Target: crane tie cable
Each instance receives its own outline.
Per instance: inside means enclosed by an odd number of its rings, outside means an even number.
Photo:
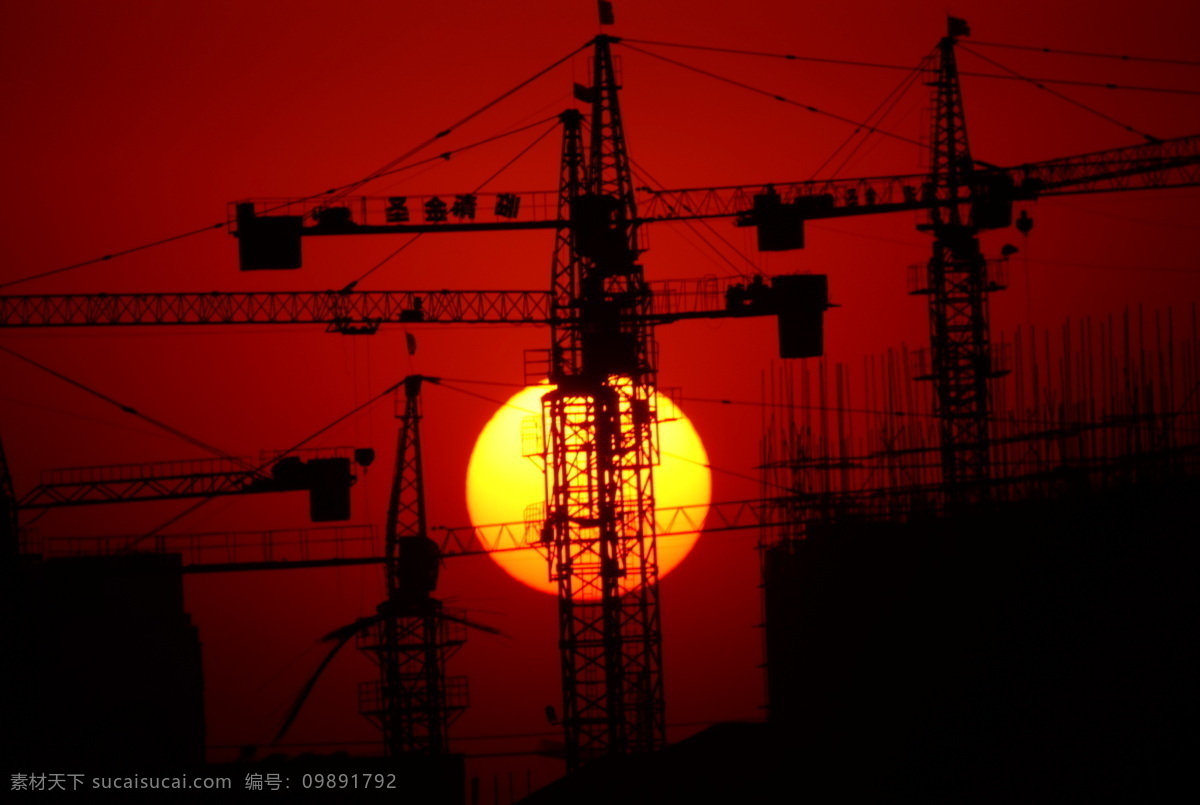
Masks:
[[[654,46],[668,47],[797,61],[900,71],[907,71],[913,69],[905,65],[830,58],[726,48],[634,39],[621,39],[621,43],[635,43]],[[1152,92],[1191,95],[1200,95],[1200,90],[1118,84],[1114,83],[1051,78],[1035,78],[1042,83],[1093,87],[1112,90]],[[1014,76],[991,73],[960,71],[960,76],[987,78],[1001,80],[1019,80]],[[1164,61],[1177,64],[1200,64],[1200,63],[1147,59],[1151,61]],[[923,68],[925,72],[935,73],[937,69]],[[974,44],[986,44],[973,41]],[[1129,57],[1111,57],[1116,58],[1133,58]]]
[[[921,73],[926,70],[925,65],[931,57],[927,56],[905,76],[902,80],[876,107],[868,116],[867,120],[882,123],[895,108],[919,78]],[[852,140],[861,133],[862,128],[856,128],[838,147],[809,177],[810,181],[814,180],[837,156],[842,150],[848,147]],[[829,178],[835,178],[850,162],[869,138],[869,134],[859,140],[845,157]]]
[[[474,194],[478,194],[491,182],[536,146],[558,126],[558,118],[555,116],[549,119],[555,122],[516,155],[475,188]],[[419,239],[425,233],[421,232],[415,235],[379,262],[343,288],[344,292],[351,291],[360,283],[381,267],[389,262]],[[547,122],[546,120],[524,127],[522,130]]]
[[[703,218],[698,218],[698,223],[745,261],[751,268],[753,273],[761,274],[765,273],[762,268],[743,251],[725,237],[708,221]],[[734,271],[737,276],[748,280],[752,275],[740,268],[714,245],[704,234],[698,231],[694,222],[684,218],[680,220],[707,246]],[[666,187],[646,169],[630,157],[631,170],[637,175],[644,176],[644,184],[657,186],[657,190],[647,189],[655,193],[666,191]],[[681,206],[687,213],[695,213],[686,203]],[[671,205],[670,209],[675,212],[675,206]]]
[[[1135,61],[1183,66],[1200,67],[1200,61],[1170,59],[1158,57],[1151,57],[1068,50],[972,40],[974,45],[1038,52],[1048,54],[1067,55],[1128,61]]]
[[[278,453],[271,458],[251,470],[255,474],[261,473],[266,468],[298,450],[319,436],[359,413],[398,389],[404,382],[403,378],[366,401],[340,416],[287,449]],[[130,552],[141,543],[158,535],[166,528],[183,519],[204,506],[212,502],[216,497],[206,497],[137,538],[132,540],[123,548],[121,552]]]
[[[622,38],[620,43],[633,43],[654,46],[668,47],[742,55],[756,56],[786,60],[799,61],[900,70],[908,70],[912,68],[906,66],[872,62],[826,58],[727,48],[711,46],[705,46],[647,40]]]
[[[133,408],[87,385],[7,347],[0,345],[0,350],[45,372],[89,394],[178,438],[218,457],[242,464],[246,463],[242,460],[222,450]]]
[[[423,150],[431,144],[444,137],[503,101],[569,60],[593,43],[589,40],[569,53],[470,113],[445,129],[435,134],[420,144],[372,172],[362,179],[348,186],[330,200],[335,201],[357,188],[383,175],[400,163]]]
[[[39,279],[94,264],[107,261],[214,230],[228,228],[229,221],[221,222],[116,252],[47,271],[0,283],[0,289]],[[515,135],[557,119],[557,114],[544,119],[446,151],[435,156],[400,166],[379,174],[378,178],[408,170],[427,164],[448,161],[458,154],[507,137]],[[308,195],[294,201],[305,202],[349,188],[355,183],[351,183]],[[265,210],[264,215],[286,207],[288,203],[283,203]]]
[[[920,147],[924,147],[919,141],[827,111],[745,83],[654,53],[626,43],[626,47],[651,57],[708,77],[804,110],[818,115],[827,117],[854,126],[864,128],[870,132],[877,133]]]
[[[985,56],[974,51],[960,43],[958,47],[962,50],[995,66],[1031,84],[1037,88],[1121,127],[1127,131],[1142,137],[1152,143],[1161,142],[1160,138],[1155,137],[1126,124],[1112,117],[1049,87],[1033,79],[1028,78],[1013,70]]]

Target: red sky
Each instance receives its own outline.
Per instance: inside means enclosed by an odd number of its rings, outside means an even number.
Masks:
[[[249,197],[305,195],[361,177],[580,45],[597,32],[592,2],[357,3],[339,10],[317,2],[65,2],[6,5],[1,26],[5,108],[0,283],[224,220],[227,202]],[[3,332],[1,343],[236,455],[288,446],[409,372],[519,383],[523,350],[546,346],[543,329],[413,327],[421,348],[409,362],[399,327],[360,339],[293,327]],[[935,46],[948,11],[968,20],[975,36],[963,44],[1025,75],[1199,90],[1200,68],[1054,56],[972,45],[977,40],[1198,61],[1200,9],[1182,1],[1095,5],[1085,13],[1077,3],[807,3],[660,0],[618,3],[615,36],[913,66]],[[1011,264],[1012,288],[992,299],[995,329],[1108,313],[1127,303],[1188,305],[1200,298],[1195,189],[1050,200],[1030,208],[1037,224],[1027,243],[1012,229],[985,238],[992,255],[1007,241],[1023,247]],[[264,743],[317,656],[316,637],[372,609],[381,592],[380,568],[188,578],[186,595],[205,647],[210,744]],[[808,179],[850,132],[849,126],[696,75],[634,51],[621,50],[628,143],[634,160],[667,187]],[[693,557],[662,584],[670,724],[762,716],[756,535],[703,537]],[[826,271],[838,308],[828,316],[828,355],[856,363],[869,352],[926,339],[924,300],[906,295],[906,266],[926,260],[930,246],[910,214],[809,226],[808,250],[758,256],[751,231],[713,224],[766,272]],[[448,562],[440,593],[508,633],[508,639],[475,636],[452,666],[472,680],[472,708],[454,729],[459,737],[546,731],[542,707],[559,701],[554,602],[511,581],[482,557]],[[19,494],[47,468],[196,457],[195,450],[7,356],[2,356],[1,433]],[[8,293],[328,289],[342,287],[397,247],[389,238],[325,238],[306,241],[306,267],[294,272],[239,274],[233,237],[218,232],[3,290]],[[1138,143],[1137,135],[1018,81],[963,79],[974,156],[1001,165]],[[364,288],[540,288],[549,282],[549,233],[427,236],[363,283]],[[772,321],[661,327],[660,383],[694,397],[756,400],[775,351]],[[657,48],[657,52],[852,119],[865,117],[902,78],[903,72]],[[464,470],[473,439],[493,409],[479,400],[430,387],[425,432],[432,523],[464,524]],[[759,411],[694,403],[687,409],[709,448],[716,499],[753,498]],[[371,741],[376,733],[355,711],[355,683],[372,677],[373,666],[349,650],[328,673],[290,741]],[[1196,96],[1063,87],[1062,92],[1142,131],[1165,138],[1200,132]],[[447,149],[553,115],[570,103],[571,82],[586,80],[586,60],[579,57],[447,138]],[[356,522],[383,522],[395,426],[388,403],[332,433],[323,445],[375,446],[380,459],[355,489]],[[472,189],[532,140],[532,132],[372,187],[378,195]],[[301,497],[248,496],[213,503],[175,527],[182,532],[303,526]],[[685,228],[659,225],[643,262],[651,279],[726,275],[730,268]],[[184,503],[95,508],[82,516],[56,512],[39,522],[43,535],[125,533],[154,526]],[[488,187],[498,190],[554,189],[558,143],[553,134]],[[846,177],[922,170],[916,146],[874,138],[841,173]],[[913,139],[921,135],[929,99],[920,87],[902,99],[884,126]],[[467,752],[523,751],[537,739],[457,743]],[[532,765],[543,782],[558,766],[520,757],[511,768]],[[997,69],[963,52],[961,69],[993,73]]]

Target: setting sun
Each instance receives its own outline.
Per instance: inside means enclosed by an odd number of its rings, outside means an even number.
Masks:
[[[467,503],[472,524],[478,526],[527,520],[527,508],[544,503],[544,479],[540,459],[525,457],[541,433],[541,397],[554,387],[542,385],[525,388],[509,399],[482,429],[470,458],[467,479]],[[700,505],[706,507],[696,513],[696,522],[702,522],[711,496],[711,479],[707,454],[695,429],[679,408],[667,397],[656,392],[661,460],[654,473],[656,505],[659,509]],[[553,594],[557,586],[550,581],[547,560],[535,550],[492,552],[489,556],[512,577],[537,590]],[[659,577],[667,575],[691,550],[700,534],[672,535],[658,542]],[[659,517],[660,530],[665,518]]]

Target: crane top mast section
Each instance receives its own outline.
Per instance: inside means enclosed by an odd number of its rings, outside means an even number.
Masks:
[[[959,81],[955,50],[957,37],[969,35],[969,29],[965,21],[950,16],[946,36],[941,39],[938,46],[939,59],[937,76],[932,85],[935,91],[934,117],[932,122],[931,167],[929,181],[936,204],[930,208],[931,224],[934,230],[950,226],[961,226],[967,222],[962,215],[961,203],[970,200],[974,176],[974,168],[968,140],[961,87]]]

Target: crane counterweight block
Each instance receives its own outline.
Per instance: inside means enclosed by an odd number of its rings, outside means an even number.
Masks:
[[[747,223],[752,223],[757,228],[757,246],[759,251],[783,251],[804,248],[803,220],[799,209],[794,205],[782,203],[779,195],[772,189],[768,192],[754,196],[752,212]]]
[[[311,459],[306,464],[309,474],[309,491],[310,519],[314,522],[342,521],[350,519],[351,513],[350,487],[353,485],[355,478],[350,469],[350,459],[340,457]]]
[[[437,543],[425,536],[404,536],[396,539],[397,589],[393,595],[415,602],[428,599],[436,589],[440,570],[441,552]]]
[[[973,226],[981,230],[1006,228],[1012,225],[1013,204],[1015,196],[1015,183],[1013,177],[1007,173],[997,172],[978,176],[972,186],[972,195],[970,219]]]
[[[827,275],[782,275],[774,278],[771,289],[778,307],[778,330],[780,358],[807,358],[823,356],[823,327],[825,310],[829,307]]]
[[[252,482],[250,491],[308,491],[309,497],[310,519],[314,522],[344,521],[350,519],[351,513],[350,489],[356,479],[351,470],[351,460],[345,457],[333,457],[302,459],[296,456],[288,456],[274,463],[270,470],[270,478]]]
[[[726,312],[733,316],[773,315],[777,317],[780,358],[805,358],[823,356],[823,327],[825,310],[830,307],[827,276],[822,274],[791,274],[772,277],[768,286],[762,275],[755,275],[749,283],[729,286],[725,292]]]
[[[774,187],[767,187],[766,192],[754,195],[752,210],[737,217],[736,226],[755,226],[757,230],[757,247],[759,251],[784,251],[805,248],[804,221],[808,218],[828,217],[834,210],[835,198],[827,194],[800,196],[786,204]]]
[[[344,521],[350,519],[351,513],[350,489],[356,479],[351,470],[351,459],[344,457],[313,458],[304,460],[296,456],[289,456],[279,460],[270,467],[270,478],[252,481],[247,491],[283,492],[288,491],[308,491],[309,497],[310,519],[314,522]]]
[[[574,239],[574,246],[577,254],[589,258],[607,260],[620,264],[628,251],[621,215],[622,207],[619,199],[610,195],[581,195],[570,202],[570,224]]]
[[[239,266],[242,271],[263,270],[284,270],[297,269],[302,266],[301,239],[303,226],[303,217],[294,215],[256,216],[254,203],[238,203],[236,207],[236,228],[235,235],[239,241]]]

